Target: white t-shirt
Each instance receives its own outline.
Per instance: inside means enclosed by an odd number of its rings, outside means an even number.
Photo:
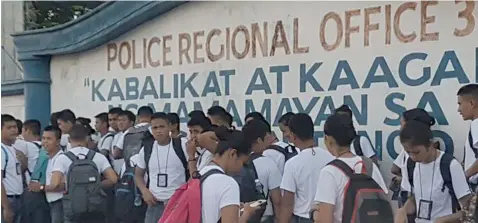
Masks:
[[[1,161],[1,165],[2,175],[5,171],[5,178],[1,178],[6,191],[7,195],[19,195],[23,193],[23,185],[22,180],[20,163],[18,161],[16,157],[16,150],[12,146],[8,146],[2,143],[1,145],[2,149]],[[8,161],[6,160],[8,156]]]
[[[263,152],[263,156],[269,157],[271,159],[275,162],[279,169],[281,175],[282,173],[283,175],[285,163],[285,158],[284,154],[276,150],[272,149],[268,149]],[[273,144],[284,148],[285,148],[290,145],[286,143],[281,141],[279,141]]]
[[[197,158],[197,170],[199,171],[206,166],[211,162],[213,158],[213,154],[206,149],[200,149],[200,148],[196,151],[198,151],[200,155]]]
[[[257,172],[258,178],[263,187],[264,193],[267,197],[269,191],[280,187],[282,176],[274,161],[268,157],[263,156],[257,158],[253,160],[254,165]],[[273,205],[269,196],[267,206],[263,216],[273,216]]]
[[[396,158],[393,163],[398,167],[401,169],[401,170],[403,174],[403,168],[406,168],[406,163],[409,156],[408,156],[407,152],[403,149],[402,150]]]
[[[368,157],[370,158],[376,154],[374,149],[371,143],[367,137],[362,136],[358,139],[360,140],[360,145],[362,150],[363,156]],[[356,151],[354,147],[354,142],[353,140],[350,147],[350,151],[354,154],[356,155]]]
[[[202,195],[201,199],[202,205],[202,222],[217,222],[220,218],[220,213],[221,209],[227,206],[234,205],[239,206],[240,202],[240,192],[238,183],[231,177],[225,174],[218,173],[211,175],[203,181],[202,186]],[[203,175],[212,169],[217,169],[223,171],[220,166],[214,165],[208,165],[201,170],[199,174]]]
[[[97,144],[97,148],[101,151],[102,150],[106,150],[112,152],[112,143],[115,135],[112,133],[108,132],[108,133],[102,136],[101,137],[98,142]]]
[[[464,169],[466,170],[472,166],[476,160],[475,155],[475,154],[469,144],[469,135],[467,131],[467,135],[465,143],[465,150]],[[470,129],[472,137],[472,143],[473,141],[474,148],[478,148],[478,119],[474,119],[471,123]],[[478,183],[478,174],[476,175],[475,175],[470,178],[470,182],[477,183]]]
[[[118,141],[123,141],[123,132],[117,132],[113,138],[111,145],[111,150],[113,153],[114,147],[120,142]],[[113,167],[115,171],[119,174],[124,163],[124,159],[122,158],[120,159],[114,159],[113,162]]]
[[[341,170],[334,166],[329,165],[320,170],[320,177],[317,183],[316,192],[314,201],[319,202],[326,203],[334,205],[334,219],[333,223],[342,223],[342,217],[344,197],[344,190],[349,180],[349,179]],[[362,158],[358,156],[348,158],[337,158],[346,163],[350,168],[354,169],[355,173],[361,173],[363,166],[361,162]],[[385,193],[389,192],[378,167],[373,163],[372,177],[379,186],[383,189]]]
[[[440,169],[440,162],[444,152],[440,151],[439,157],[433,162],[425,164],[421,163],[416,163],[413,175],[414,179],[414,185],[413,192],[409,182],[408,177],[403,177],[402,179],[401,186],[405,191],[412,192],[415,196],[417,211],[418,213],[419,201],[422,200],[430,200],[433,202],[431,214],[431,221],[420,219],[415,220],[416,223],[432,223],[435,219],[452,214],[452,198],[447,187],[442,193],[442,188],[444,184]],[[466,180],[464,172],[459,162],[454,159],[450,165],[450,169],[453,187],[457,198],[458,199],[470,194],[470,189]],[[404,168],[403,176],[409,176],[408,175],[407,168]]]
[[[168,145],[161,146],[155,141],[153,145],[152,153],[149,162],[149,189],[156,198],[160,200],[168,200],[179,187],[186,182],[185,170],[181,161],[175,152],[171,140]],[[144,161],[144,148],[142,148],[138,154],[137,163],[137,167],[144,169],[147,167]],[[158,174],[167,174],[167,187],[158,187]],[[188,158],[186,147],[186,138],[181,138],[182,149],[187,160]]]
[[[27,172],[30,171],[31,173],[34,169],[38,159],[40,150],[41,148],[41,142],[36,141],[34,142],[29,142],[22,139],[17,139],[13,145],[14,148],[22,152],[27,158],[27,165],[28,171],[26,171],[25,174],[27,185],[30,181],[30,174]],[[38,146],[36,145],[40,145],[40,149]]]
[[[62,134],[60,142],[60,145],[65,148],[65,151],[69,151],[71,149],[71,145],[69,141],[69,134]]]
[[[124,140],[124,136],[128,133],[129,129],[125,131],[124,130],[123,134],[119,135],[119,137],[114,145],[119,149],[123,150]],[[133,127],[131,128],[137,128],[150,124],[148,123],[139,123],[137,124]],[[151,129],[150,130],[151,132]]]
[[[64,153],[63,155],[59,155],[59,156],[55,161],[54,163],[52,172],[57,171],[61,172],[65,177],[66,179],[68,174],[69,168],[72,163],[72,162]],[[111,167],[106,157],[102,154],[97,152],[93,158],[92,160],[97,166],[99,173],[103,173],[106,169]],[[70,149],[68,152],[72,152],[75,155],[80,159],[82,159],[86,158],[87,153],[91,150],[90,149],[83,147],[75,147]]]
[[[52,176],[53,168],[59,156],[64,153],[61,150],[51,158],[49,158],[48,163],[48,165],[46,171],[46,185],[50,185]],[[51,203],[60,199],[63,197],[63,193],[61,192],[45,192],[46,198],[49,203]]]
[[[320,170],[335,158],[328,152],[328,151],[322,148],[316,147],[314,148],[304,149],[297,155],[293,157],[285,163],[284,172],[280,188],[284,190],[295,193],[295,198],[293,214],[300,217],[309,218],[309,211],[312,206],[316,191],[320,173]]]

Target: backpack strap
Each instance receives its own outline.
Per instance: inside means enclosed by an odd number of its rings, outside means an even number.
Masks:
[[[367,176],[372,177],[373,173],[373,163],[372,159],[368,158],[369,157],[362,156],[363,164],[365,169],[365,173]]]
[[[452,179],[450,168],[451,163],[454,159],[455,158],[451,155],[446,153],[442,155],[440,162],[440,171],[444,181],[444,183],[442,187],[442,192],[444,192],[446,186],[448,189],[452,199],[452,209],[453,213],[454,213],[461,210],[461,208],[453,188]]]
[[[2,178],[5,178],[6,176],[6,171],[9,158],[9,156],[6,148],[2,145],[1,147],[2,151],[4,154],[5,159],[5,163],[2,173]]]
[[[182,143],[181,138],[172,138],[172,140],[173,148],[176,154],[182,163],[185,171],[185,175],[186,181],[188,181],[190,177],[189,169],[188,166],[188,162],[186,158],[186,156],[182,147]]]
[[[353,143],[355,152],[357,156],[362,156],[364,155],[361,147],[360,140],[361,136],[359,135],[357,135],[354,140]]]
[[[65,155],[73,162],[79,159],[78,158],[78,157],[70,151],[63,153]]]
[[[332,161],[327,165],[332,165],[338,168],[339,169],[346,175],[350,178],[352,178],[355,173],[354,172],[346,163],[339,159],[336,159]]]
[[[468,141],[469,145],[473,152],[475,156],[475,158],[478,158],[478,149],[474,147],[473,142],[473,138],[471,130],[471,127],[468,134]]]
[[[39,144],[35,142],[32,142],[33,144],[37,146],[39,150],[43,147]]]
[[[92,161],[94,157],[96,154],[97,153],[93,150],[89,149],[88,153],[87,154],[85,159],[90,160]]]
[[[225,173],[220,170],[215,168],[214,168],[210,170],[205,173],[206,174],[201,175],[199,179],[200,179],[201,184],[202,186],[202,184],[205,180],[208,177],[214,174],[223,174]]]
[[[408,179],[413,191],[414,184],[414,180],[413,174],[414,176],[414,170],[416,165],[415,161],[413,161],[409,156],[406,162],[406,166],[408,175]]]
[[[151,157],[153,147],[154,143],[154,139],[152,135],[151,135],[148,130],[147,135],[145,132],[145,135],[142,140],[142,144],[144,155],[145,168],[145,172],[148,173],[148,179],[147,177],[146,187],[149,188],[149,181],[150,183],[149,176],[149,161]]]

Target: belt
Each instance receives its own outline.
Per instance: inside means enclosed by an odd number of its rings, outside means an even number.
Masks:
[[[7,195],[7,198],[14,198],[18,199],[22,196],[20,195]]]

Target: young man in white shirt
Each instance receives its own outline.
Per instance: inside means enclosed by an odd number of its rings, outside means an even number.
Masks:
[[[283,115],[282,115],[278,121],[279,128],[283,135],[283,140],[289,142],[290,144],[290,130],[288,125],[290,118],[295,114],[292,112],[288,112]]]
[[[460,164],[451,154],[447,154],[433,147],[432,141],[433,136],[429,126],[418,121],[412,121],[406,123],[400,134],[400,140],[405,150],[409,155],[409,159],[415,163],[415,168],[408,167],[403,169],[403,176],[401,186],[404,190],[413,194],[408,199],[404,206],[397,211],[395,223],[403,223],[407,222],[407,215],[416,213],[415,223],[432,223],[459,222],[462,216],[462,211],[458,208],[468,206],[471,196],[471,192],[463,170]]]
[[[48,153],[48,163],[45,174],[46,174],[46,180],[45,185],[40,185],[40,183],[32,183],[29,189],[35,192],[44,191],[47,201],[50,205],[50,209],[51,223],[63,223],[64,219],[63,205],[61,199],[65,190],[64,178],[62,179],[60,185],[56,187],[51,186],[51,180],[52,176],[53,168],[58,158],[63,152],[60,147],[61,134],[61,130],[59,128],[48,126],[43,130],[42,143],[43,147]]]
[[[114,164],[115,162],[114,166],[118,166],[116,165],[122,166],[124,162],[122,151],[123,145],[124,135],[127,130],[133,126],[136,120],[135,114],[130,111],[126,110],[121,112],[121,113],[118,117],[118,127],[119,131],[116,134],[113,139],[112,146],[113,146],[112,150],[114,159],[115,159]],[[117,169],[114,170],[118,173],[119,173]]]
[[[124,111],[124,113],[119,118],[123,119],[125,115],[130,122],[125,124],[127,125],[125,126],[131,126],[129,125],[133,119],[133,125],[135,119],[138,123],[132,128],[138,128],[146,126],[148,126],[150,123],[153,112],[152,108],[148,106],[143,106],[138,109],[138,113],[136,118],[132,119],[131,115],[133,114],[132,112],[128,111]],[[115,153],[120,157],[124,157],[124,143],[125,137],[128,133],[131,128],[132,127],[128,127],[120,137],[118,140],[117,144],[115,144]]]
[[[379,168],[370,160],[368,160],[370,166],[366,165],[362,157],[354,155],[349,147],[356,136],[356,132],[349,115],[336,113],[328,117],[324,126],[325,140],[325,144],[328,150],[338,159],[334,162],[340,161],[342,163],[354,173],[366,174],[371,176],[373,180],[377,183],[384,192],[384,194],[389,193],[380,172]],[[314,219],[316,223],[348,223],[349,221],[344,220],[345,216],[344,214],[346,197],[348,187],[350,179],[343,170],[333,164],[325,166],[320,172],[320,175],[316,184],[316,191],[314,201],[317,205],[314,212]],[[393,221],[393,216],[387,216],[391,220]]]
[[[53,164],[52,173],[50,184],[46,186],[46,191],[58,191],[62,186],[63,179],[65,179],[67,189],[68,191],[68,177],[71,164],[74,162],[65,153],[58,156]],[[90,149],[86,148],[88,142],[89,132],[82,124],[75,124],[71,129],[69,138],[72,148],[66,153],[71,153],[79,159],[85,159],[90,151]],[[100,153],[95,152],[92,158],[93,163],[96,164],[99,173],[103,175],[105,179],[101,183],[102,190],[112,188],[118,179],[117,175],[112,168],[105,156]],[[92,215],[87,215],[88,219],[80,219],[76,220],[70,219],[69,220],[65,214],[65,223],[76,223],[89,222],[94,223],[99,222],[103,223],[105,218],[103,214]],[[72,200],[68,203],[73,203],[76,201]]]
[[[190,172],[199,171],[203,168],[209,164],[213,157],[212,153],[206,149],[197,146],[197,136],[204,132],[211,130],[211,125],[209,119],[204,116],[194,116],[188,121],[187,125],[189,130],[189,139],[187,144],[188,150],[188,157],[197,157],[189,163]]]
[[[58,125],[62,132],[61,144],[60,144],[64,149],[64,151],[68,151],[71,147],[71,145],[69,141],[69,131],[70,133],[72,127],[76,122],[76,117],[74,113],[69,109],[61,110],[58,116]]]
[[[14,147],[21,151],[26,156],[27,160],[27,170],[25,174],[26,183],[28,184],[30,181],[30,177],[33,170],[37,162],[41,148],[40,136],[41,130],[41,124],[38,120],[30,119],[32,120],[27,120],[23,123],[22,128],[22,132],[21,137],[23,139],[17,139],[15,142]],[[25,148],[23,150],[19,148]]]
[[[112,160],[112,152],[111,152],[114,133],[110,132],[109,130],[108,117],[108,113],[104,112],[99,114],[95,116],[95,128],[98,133],[99,131],[99,133],[101,137],[97,145],[98,150],[104,155],[111,160]]]
[[[183,131],[180,130],[180,119],[177,113],[168,113],[171,129],[170,128],[171,136],[172,137],[174,138],[179,137],[187,137],[187,133]]]
[[[269,157],[264,155],[266,151],[274,149],[266,149],[269,147],[277,140],[275,137],[271,137],[271,132],[269,124],[264,121],[266,120],[252,119],[247,122],[242,129],[246,141],[251,144],[253,154],[257,154],[259,156],[252,161],[258,177],[259,181],[262,185],[264,194],[268,202],[263,215],[263,223],[274,223],[274,215],[277,220],[278,216],[277,211],[274,213],[275,210],[280,210],[281,194],[280,186],[282,178],[282,174],[280,173],[276,163]]]
[[[286,162],[281,185],[283,192],[283,196],[281,202],[281,209],[279,213],[279,223],[300,222],[313,222],[310,218],[309,212],[313,202],[316,191],[320,170],[335,158],[327,150],[315,146],[314,135],[314,125],[310,116],[303,113],[293,115],[289,122],[289,126],[291,133],[291,139],[294,144],[301,152]]]
[[[119,107],[112,107],[108,112],[108,123],[110,128],[109,131],[114,132],[118,132],[120,131],[118,125],[118,118],[120,114],[121,114],[123,110]]]
[[[476,159],[478,152],[478,84],[469,84],[464,86],[459,89],[457,94],[458,100],[458,111],[462,117],[464,121],[472,120],[470,128],[468,132],[465,144],[464,161],[465,174],[471,185],[473,190],[475,189],[478,184],[478,159]]]
[[[364,156],[369,158],[373,160],[375,164],[379,165],[378,164],[378,158],[377,158],[375,150],[370,141],[367,137],[357,135],[357,136],[351,143],[351,152],[359,156]],[[353,118],[353,114],[350,108],[346,105],[341,106],[335,110],[336,113],[341,114],[345,114],[347,115],[351,118]],[[359,142],[354,141],[359,139]],[[355,148],[357,146],[360,148]]]
[[[170,136],[170,125],[168,115],[162,112],[156,112],[151,119],[151,132],[154,139],[150,148],[150,155],[144,146],[138,154],[137,160],[137,164],[135,172],[135,181],[137,186],[141,192],[143,199],[148,206],[145,218],[145,223],[157,223],[161,217],[167,203],[173,194],[180,186],[186,182],[186,170],[184,166],[174,147],[175,146],[173,140]],[[186,149],[186,139],[175,139],[180,141],[182,153],[188,160]],[[144,177],[146,171],[149,177],[146,183]],[[150,157],[146,163],[145,157]]]
[[[21,202],[20,197],[23,192],[22,176],[22,170],[21,165],[16,156],[16,150],[12,146],[16,139],[18,130],[16,121],[14,117],[6,114],[1,114],[1,147],[2,151],[1,160],[1,165],[2,175],[1,186],[2,222],[19,222],[21,217],[20,213],[21,209]]]

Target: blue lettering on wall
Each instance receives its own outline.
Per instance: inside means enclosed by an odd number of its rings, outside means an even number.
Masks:
[[[282,65],[278,66],[271,66],[269,72],[272,73],[276,73],[276,80],[277,84],[276,93],[281,94],[283,91],[283,73],[288,72],[289,72],[289,65]]]
[[[358,89],[359,85],[351,68],[349,64],[346,60],[343,60],[339,61],[337,66],[332,77],[331,83],[328,89],[329,91],[336,90],[339,85],[349,85],[351,89]],[[343,71],[345,73],[345,77],[343,78],[342,79],[341,75]]]
[[[430,79],[431,75],[431,68],[429,67],[424,67],[422,71],[422,73],[420,77],[415,79],[410,78],[410,76],[417,76],[415,75],[408,75],[407,70],[409,63],[415,60],[419,60],[424,61],[429,56],[425,53],[411,53],[407,55],[400,61],[399,66],[399,76],[403,82],[407,85],[412,86],[418,86],[423,84]]]
[[[315,91],[323,91],[323,89],[316,78],[313,76],[322,64],[322,62],[315,62],[308,70],[306,63],[300,64],[300,72],[299,79],[300,77],[299,86],[300,92],[306,92],[306,88],[308,82],[312,88]]]
[[[256,68],[247,88],[245,95],[251,95],[253,91],[263,91],[267,94],[272,94],[272,90],[271,89],[268,81],[264,73],[263,68],[259,67],[257,68]],[[259,80],[259,83],[256,82]]]
[[[438,66],[437,70],[433,79],[431,83],[431,86],[435,86],[440,85],[442,80],[445,79],[452,78],[456,78],[460,84],[468,83],[470,82],[461,64],[456,55],[455,51],[446,51],[443,56]],[[453,66],[453,70],[449,71],[446,69],[449,63]]]
[[[393,77],[393,75],[387,62],[383,56],[382,56],[375,58],[367,75],[363,85],[362,88],[370,88],[371,84],[376,83],[382,83],[380,82],[387,83],[387,84],[389,88],[394,88],[398,87],[398,83],[396,81]],[[382,69],[383,75],[377,75],[378,68]]]

